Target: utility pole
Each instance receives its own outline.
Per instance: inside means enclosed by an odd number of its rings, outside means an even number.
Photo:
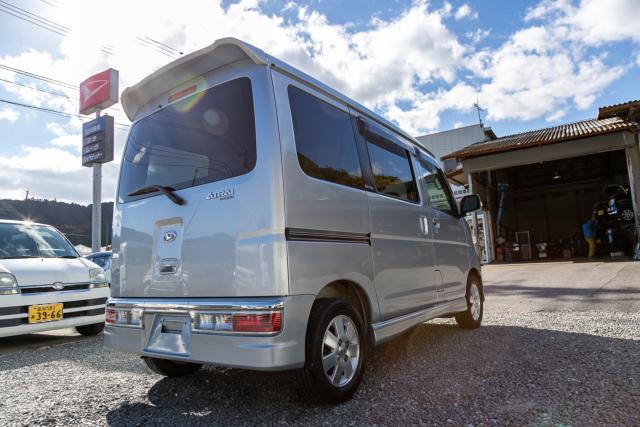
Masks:
[[[92,217],[92,252],[99,252],[101,249],[101,200],[102,163],[95,163],[92,165],[93,173],[93,194]],[[100,118],[100,112],[99,109],[96,113],[96,119]]]

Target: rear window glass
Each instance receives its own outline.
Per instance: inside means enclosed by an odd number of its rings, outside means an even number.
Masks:
[[[413,202],[418,202],[417,188],[413,175],[409,158],[407,151],[399,147],[393,146],[389,142],[389,147],[385,148],[369,141],[367,143],[376,189],[380,192],[390,196]]]
[[[309,176],[335,183],[358,188],[362,188],[364,184],[351,121],[349,114],[293,86],[289,86],[288,90],[298,158],[302,170]]]
[[[169,186],[177,190],[243,175],[254,168],[256,161],[256,138],[251,83],[248,78],[240,78],[217,86],[179,101],[135,123],[130,132],[123,159],[119,188],[119,202],[159,195],[155,193],[132,197],[127,195],[138,189],[151,185]]]

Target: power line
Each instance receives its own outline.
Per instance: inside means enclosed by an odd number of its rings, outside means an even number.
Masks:
[[[147,36],[143,37],[150,42],[151,42],[164,48],[168,51],[174,53],[181,55],[183,55],[183,52],[176,49],[166,44]]]
[[[79,86],[75,85],[51,78],[40,75],[19,69],[12,67],[6,65],[0,64],[0,68],[19,74],[32,78],[40,80],[53,84],[62,86],[71,89],[79,90]]]
[[[0,102],[20,107],[32,109],[40,111],[69,118],[78,118],[82,120],[86,121],[87,117],[80,115],[52,109],[44,107],[40,107],[0,98]],[[129,124],[119,123],[116,122],[115,125],[120,126],[120,130],[127,130],[131,127]]]
[[[161,46],[156,46],[151,42],[140,37],[136,37],[138,41],[139,44],[144,47],[147,47],[158,53],[162,54],[173,59],[177,58],[174,53],[165,48]]]
[[[28,89],[35,90],[41,92],[46,93],[72,100],[72,98],[62,93],[50,91],[43,89],[23,84],[11,81],[11,80],[0,78],[0,82],[1,81],[11,84],[15,86],[23,87]]]
[[[67,36],[72,30],[71,28],[53,21],[4,1],[0,1],[0,12],[6,13],[24,21],[50,31],[63,37]],[[114,49],[101,45],[100,50],[105,53],[111,55],[115,54]]]
[[[50,6],[54,8],[58,8],[58,4],[57,6],[55,3],[50,2],[46,0],[40,0],[41,2]]]
[[[0,0],[0,11],[32,24],[66,38],[73,29],[69,27],[58,23],[54,21],[2,0]],[[143,38],[137,37],[139,44],[152,50],[174,59],[183,54],[183,52],[168,45],[147,36]],[[116,51],[112,46],[100,45],[100,50],[109,55],[115,55]],[[53,7],[57,7],[44,1],[43,2]]]
[[[11,9],[7,10],[5,10],[9,8],[1,8],[4,7],[0,5],[0,11],[32,24],[44,29],[48,30],[62,36],[63,36],[67,35],[65,34],[67,33],[59,31],[47,26],[43,25],[31,20],[27,17],[21,16],[10,11]]]
[[[14,5],[2,0],[0,0],[0,3],[4,5],[4,7],[9,8],[20,14],[28,16],[47,25],[50,25],[54,27],[58,27],[61,31],[66,32],[71,31],[71,28],[57,23],[53,21],[36,14],[30,12],[24,9]]]

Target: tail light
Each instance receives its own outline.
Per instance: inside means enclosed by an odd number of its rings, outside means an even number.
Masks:
[[[107,306],[105,313],[105,323],[107,324],[116,326],[133,327],[142,328],[142,320],[143,308],[124,308],[113,306]]]
[[[245,312],[191,312],[192,320],[192,330],[196,332],[223,333],[266,334],[274,334],[281,331],[282,327],[282,310],[275,310],[273,311]]]

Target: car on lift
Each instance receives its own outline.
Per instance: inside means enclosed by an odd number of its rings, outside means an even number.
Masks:
[[[605,199],[596,203],[593,208],[595,219],[604,226],[609,226],[615,223],[627,223],[634,222],[634,216],[632,200],[628,190],[621,185],[617,184],[611,184],[604,187],[602,191]]]
[[[599,244],[601,254],[605,254],[614,251],[630,252],[633,242],[635,218],[631,196],[628,191],[624,186],[617,184],[610,184],[603,187],[602,191],[604,199],[594,204],[593,211],[593,215],[597,222],[596,240]]]
[[[133,123],[123,155],[114,210],[112,292],[106,311],[105,346],[141,355],[151,370],[170,377],[193,373],[205,363],[237,368],[270,371],[297,369],[301,385],[312,400],[335,404],[349,398],[359,386],[371,348],[433,318],[454,316],[460,327],[474,329],[481,325],[484,299],[479,261],[464,214],[481,207],[478,195],[465,196],[458,207],[437,160],[409,134],[342,94],[251,45],[232,39],[224,39],[167,65],[122,93],[121,104]]]
[[[97,335],[103,330],[105,304],[109,295],[107,280],[103,270],[89,260],[80,257],[70,242],[56,229],[49,225],[20,221],[0,220],[0,337],[10,336],[73,327],[82,335]]]

